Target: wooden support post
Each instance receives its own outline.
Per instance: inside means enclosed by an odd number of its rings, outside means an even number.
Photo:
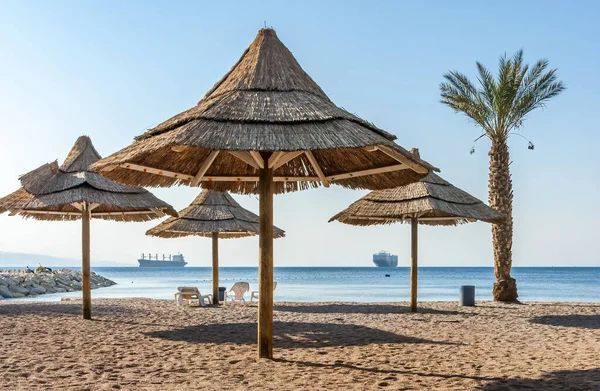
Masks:
[[[417,312],[417,283],[418,261],[418,218],[414,216],[411,219],[411,254],[410,295],[410,312]]]
[[[268,167],[268,161],[271,154],[268,153],[261,154],[266,166],[259,170],[260,175],[259,184],[259,213],[260,217],[259,226],[259,283],[258,316],[258,357],[272,359],[273,357],[273,170]]]
[[[303,151],[296,151],[292,152],[289,152],[280,157],[274,162],[273,161],[273,165],[269,165],[269,167],[273,170],[275,170],[280,167],[286,164],[297,157],[303,154],[305,152]]]
[[[190,185],[193,187],[197,187],[202,181],[203,177],[210,167],[216,158],[219,153],[219,150],[212,150],[209,154],[205,160],[201,164],[199,169],[197,173],[191,181]]]
[[[305,151],[305,153],[311,165],[315,171],[320,180],[324,187],[329,187],[330,183],[329,181],[323,172],[314,155],[311,151]]]
[[[255,151],[249,151],[249,153],[251,156],[253,158],[260,169],[265,168],[266,161],[264,160],[259,152]],[[270,153],[269,156],[271,155]]]
[[[286,152],[280,152],[282,151],[278,152],[274,152],[270,157],[268,162],[268,166],[270,167],[274,167],[282,156],[286,154]]]
[[[82,314],[84,319],[91,319],[91,296],[90,273],[90,217],[89,204],[84,201],[82,211]]]
[[[260,168],[258,164],[250,153],[245,151],[229,151],[230,154],[236,157],[251,166],[257,169],[259,169]]]
[[[426,167],[414,162],[407,157],[390,147],[386,145],[380,145],[376,147],[380,150],[380,151],[394,159],[406,165],[416,172],[422,174],[426,174],[430,171]]]
[[[214,306],[219,306],[219,266],[218,257],[219,259],[218,250],[218,244],[219,232],[213,232],[212,235],[212,283],[213,287],[212,291],[213,297],[212,301]]]

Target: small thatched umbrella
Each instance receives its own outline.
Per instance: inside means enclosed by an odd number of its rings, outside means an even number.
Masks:
[[[302,68],[272,29],[262,29],[234,67],[215,85],[196,106],[177,115],[138,137],[133,144],[95,164],[107,177],[127,184],[146,186],[168,186],[182,184],[245,194],[260,193],[258,357],[272,358],[273,282],[273,194],[295,191],[333,183],[350,188],[382,189],[414,182],[436,169],[393,142],[394,136],[336,106]]]
[[[180,217],[171,217],[145,233],[148,235],[166,238],[174,238],[194,235],[206,237],[212,237],[212,268],[213,304],[217,306],[219,302],[218,295],[219,282],[218,269],[219,265],[218,256],[218,238],[239,238],[258,235],[259,231],[259,216],[243,208],[227,193],[210,190],[203,190],[189,206],[178,213]],[[285,231],[273,226],[274,238],[279,238],[285,236]]]
[[[39,220],[73,220],[82,219],[82,290],[83,302],[82,311],[84,319],[91,319],[90,262],[90,218],[123,221],[146,221],[166,215],[178,216],[176,211],[168,204],[160,200],[143,188],[121,185],[89,170],[88,166],[101,158],[86,135],[78,139],[60,168],[56,162],[46,164],[20,177],[22,188],[7,196],[0,199],[0,212],[8,210],[13,215],[18,215]]]
[[[346,224],[361,226],[392,224],[398,222],[411,222],[411,273],[410,300],[411,312],[417,312],[417,269],[418,247],[418,224],[453,226],[478,220],[491,223],[498,223],[504,219],[504,215],[486,205],[481,201],[449,183],[434,173],[432,173],[415,183],[390,189],[374,191],[353,203],[346,209],[332,217],[329,222],[336,220]],[[418,156],[418,150],[414,149],[411,152]]]

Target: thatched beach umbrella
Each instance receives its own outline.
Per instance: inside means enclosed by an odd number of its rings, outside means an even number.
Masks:
[[[7,196],[0,199],[0,212],[8,210],[13,215],[18,215],[39,220],[73,220],[82,219],[82,290],[83,302],[82,311],[84,319],[91,319],[90,262],[90,219],[95,218],[107,220],[128,221],[146,221],[166,215],[178,216],[176,211],[168,204],[157,198],[143,188],[122,185],[89,170],[88,166],[101,158],[86,135],[78,139],[60,168],[56,162],[46,164],[20,177],[22,188]]]
[[[213,304],[218,306],[219,282],[218,270],[219,264],[218,257],[218,238],[239,238],[258,235],[259,231],[259,216],[241,207],[228,193],[204,189],[188,207],[178,212],[179,217],[171,217],[145,233],[149,235],[165,238],[175,238],[195,235],[212,238],[212,266]],[[285,231],[273,226],[274,239],[285,236]]]
[[[491,223],[496,223],[503,220],[504,216],[481,201],[449,183],[434,173],[432,173],[415,183],[390,189],[373,191],[352,204],[346,209],[332,217],[329,222],[336,220],[346,224],[364,226],[390,224],[398,222],[411,222],[411,271],[410,300],[411,312],[417,312],[417,269],[418,247],[418,224],[453,226],[478,220]],[[414,149],[411,152],[418,156],[418,150]]]
[[[147,186],[168,186],[182,184],[245,194],[256,193],[260,195],[260,231],[258,351],[260,357],[272,358],[273,278],[273,194],[295,191],[334,183],[349,188],[381,189],[411,183],[423,177],[435,168],[394,143],[394,136],[336,106],[302,68],[272,29],[261,29],[254,41],[234,66],[205,96],[196,106],[177,115],[136,138],[133,144],[93,165],[107,177],[127,184]]]

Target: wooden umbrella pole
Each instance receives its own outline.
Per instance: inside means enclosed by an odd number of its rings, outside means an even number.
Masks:
[[[90,272],[90,217],[89,204],[84,201],[82,211],[82,313],[84,319],[91,319],[91,295]]]
[[[212,301],[213,299],[213,305],[218,306],[219,302],[219,264],[218,257],[219,259],[218,250],[218,240],[219,236],[218,232],[212,232],[212,274],[213,296]]]
[[[273,355],[273,239],[273,170],[268,167],[268,160],[271,154],[269,153],[263,153],[264,167],[259,170],[259,194],[260,198],[259,205],[259,284],[258,327],[258,357],[271,359]]]
[[[411,312],[417,312],[417,283],[418,261],[418,217],[412,217],[411,220],[411,270],[410,293],[410,308]]]

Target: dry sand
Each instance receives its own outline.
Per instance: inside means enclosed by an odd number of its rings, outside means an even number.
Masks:
[[[275,314],[275,361],[257,360],[255,351],[257,306],[216,308],[176,307],[173,301],[141,299],[105,299],[93,301],[93,321],[80,319],[80,302],[0,302],[0,390],[96,390],[111,389],[134,390],[175,390],[268,389],[272,390],[373,389],[464,389],[501,390],[515,389],[550,390],[559,389],[600,390],[600,304],[547,303],[514,305],[479,303],[477,307],[460,307],[453,303],[422,303],[418,314],[409,314],[405,303],[383,304],[323,303],[277,303]]]

